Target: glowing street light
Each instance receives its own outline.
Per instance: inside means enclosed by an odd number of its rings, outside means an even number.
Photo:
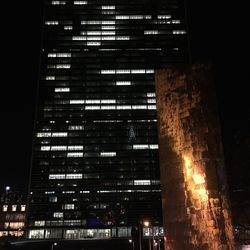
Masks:
[[[134,250],[135,246],[134,244],[134,240],[130,239],[129,238],[129,243],[132,243],[132,246],[133,250]]]
[[[151,250],[151,238],[150,233],[150,229],[149,225],[150,227],[150,222],[146,220],[146,221],[143,222],[144,226],[148,228],[149,240],[149,250]],[[153,243],[154,241],[154,233],[152,230],[153,234]],[[154,246],[153,247],[154,249]]]
[[[150,225],[149,221],[144,221],[143,223],[145,227],[148,227]]]
[[[53,242],[55,243],[52,243],[51,248],[51,250],[54,250],[54,246],[57,246],[57,242]]]

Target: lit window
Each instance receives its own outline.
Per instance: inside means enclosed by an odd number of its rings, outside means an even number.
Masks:
[[[54,5],[64,5],[67,3],[64,1],[52,1],[51,4]]]
[[[113,10],[102,10],[102,14],[115,14],[115,11]]]
[[[82,174],[66,174],[66,179],[82,179]]]
[[[133,149],[147,149],[150,147],[146,144],[135,144],[134,146],[133,144]]]
[[[118,36],[117,35],[116,40],[130,40],[130,37],[128,36]]]
[[[4,228],[11,230],[12,228],[12,230],[15,229],[17,230],[18,228],[19,230],[23,229],[24,225],[24,222],[5,222],[4,224]]]
[[[117,105],[117,110],[130,110],[131,109],[131,105]]]
[[[67,150],[67,146],[51,146],[51,151],[63,151]]]
[[[49,52],[48,57],[71,57],[71,53],[50,53]]]
[[[158,15],[157,18],[160,19],[170,19],[171,17],[171,15]]]
[[[116,108],[116,106],[112,105],[104,105],[106,106],[101,106],[101,110],[115,110]]]
[[[68,150],[83,150],[83,146],[79,146],[78,145],[74,146],[68,146]]]
[[[144,33],[146,35],[158,34],[158,30],[145,30]]]
[[[55,80],[55,76],[46,76],[46,80]]]
[[[129,19],[129,16],[127,15],[118,15],[117,14],[116,19]]]
[[[64,220],[64,226],[80,226],[82,224],[81,220]],[[70,234],[69,235],[72,233],[75,233],[75,230],[68,230],[67,229],[66,234]]]
[[[76,126],[73,125],[71,126],[70,127],[69,125],[68,130],[84,130],[84,126],[80,125],[74,125]]]
[[[83,157],[83,153],[81,152],[73,152],[71,153],[67,153],[67,157],[75,157],[75,158],[79,157]]]
[[[104,5],[102,7],[103,11],[105,9],[115,9],[115,6],[114,5],[110,6]]]
[[[65,174],[50,174],[49,177],[49,179],[65,179]]]
[[[122,70],[116,70],[116,73],[119,74],[128,74],[132,72],[128,69],[122,69],[124,70],[120,69]]]
[[[46,21],[45,24],[48,25],[58,25],[60,23],[57,21]]]
[[[101,74],[115,74],[115,70],[101,70]]]
[[[101,35],[101,31],[87,31],[87,35],[93,35],[91,36],[97,35]],[[81,32],[81,35],[86,35],[86,34],[85,30],[84,32]]]
[[[100,106],[85,106],[85,110],[100,110]]]
[[[153,149],[158,149],[160,147],[156,144],[152,144],[148,146],[150,147],[148,148]]]
[[[70,104],[84,104],[85,102],[85,100],[70,100]]]
[[[55,202],[56,204],[57,200],[57,197],[55,196],[50,196],[49,198],[49,202],[53,202],[54,203]]]
[[[12,205],[12,210],[14,213],[17,209],[17,205]]]
[[[172,33],[175,34],[186,34],[186,31],[184,30],[173,30]]]
[[[91,41],[97,41],[101,40],[101,37],[99,36],[88,36],[87,39],[89,41],[93,40]]]
[[[73,26],[64,26],[64,30],[72,30],[73,28]]]
[[[52,132],[52,137],[67,137],[68,135],[68,133],[66,132],[54,132],[53,134]]]
[[[123,20],[128,19],[133,19],[131,20],[136,19],[149,19],[153,18],[149,15],[143,15],[145,16],[141,15],[117,15],[116,18],[117,19]]]
[[[101,24],[101,21],[91,21],[91,20],[87,22],[87,24],[97,25]],[[86,20],[85,23],[86,24]],[[83,20],[83,22],[84,22],[84,21]]]
[[[50,53],[49,52],[48,57],[56,57],[56,53]]]
[[[69,64],[57,64],[56,67],[58,69],[67,69],[71,68],[71,65]]]
[[[45,221],[34,221],[34,226],[45,226]]]
[[[63,194],[74,194],[76,192],[74,191],[62,191]]]
[[[112,157],[116,156],[116,152],[101,152],[100,155],[102,157]]]
[[[54,218],[63,218],[63,212],[54,212],[53,215]]]
[[[156,103],[156,99],[154,98],[150,99],[147,99],[147,103]]]
[[[90,191],[89,191],[83,190],[85,191],[80,191],[80,193],[90,193]]]
[[[116,100],[114,99],[103,99],[102,98],[101,103],[108,104],[116,103]]]
[[[134,185],[150,185],[151,184],[150,180],[134,180]]]
[[[156,105],[148,105],[148,109],[151,110],[156,110]]]
[[[180,24],[180,20],[172,20],[172,23],[175,24]]]
[[[86,37],[82,36],[73,36],[72,39],[73,40],[79,41],[82,40],[86,40]]]
[[[88,99],[90,100],[86,100],[86,104],[100,104],[101,101],[97,99]]]
[[[102,26],[101,29],[106,30],[114,30],[115,28],[115,26]]]
[[[74,5],[87,5],[88,2],[86,1],[74,1]]]
[[[156,96],[155,93],[147,93],[147,97],[155,97]]]
[[[116,40],[116,37],[114,36],[104,36],[100,39],[103,40]]]
[[[131,73],[138,74],[145,73],[145,70],[139,69],[135,70],[131,70]]]
[[[51,133],[45,132],[39,132],[38,134],[37,132],[37,137],[51,137]]]
[[[54,191],[45,191],[45,194],[54,194],[56,192]]]
[[[132,105],[132,109],[138,109],[136,110],[143,109],[147,109],[147,105]]]
[[[162,19],[157,22],[159,24],[171,24],[171,21],[163,20]]]
[[[130,15],[130,19],[143,19],[143,15]]]
[[[131,85],[131,81],[117,81],[116,84],[118,86],[127,86]]]
[[[115,35],[115,31],[103,31],[102,30],[101,35]]]
[[[126,69],[119,69],[117,70],[101,70],[100,74],[131,74],[129,73],[136,74],[145,74],[154,73],[154,70],[152,69],[132,69],[134,70]]]
[[[101,24],[104,25],[114,25],[115,23],[115,21],[110,21],[104,20],[106,21],[102,21]]]
[[[70,92],[70,88],[55,88],[55,90],[53,91],[58,92]]]
[[[29,233],[29,239],[43,239],[44,237],[44,230],[43,229],[41,230],[30,230]]]
[[[68,210],[74,209],[75,208],[74,204],[64,204],[63,207],[63,209]]]
[[[109,49],[99,49],[99,51],[117,51],[122,49],[107,48]]]
[[[87,42],[87,46],[100,46],[102,44],[99,42]]]
[[[41,151],[50,151],[50,146],[41,146]]]
[[[8,205],[3,205],[3,212],[7,212],[8,209]]]

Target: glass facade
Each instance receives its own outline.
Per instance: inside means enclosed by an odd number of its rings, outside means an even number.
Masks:
[[[156,232],[161,233],[161,196],[159,176],[157,129],[154,73],[155,69],[171,63],[183,63],[187,55],[186,33],[183,3],[176,0],[104,0],[68,1],[45,1],[45,9],[43,39],[36,120],[35,126],[33,156],[30,184],[30,196],[28,210],[28,238],[61,238],[74,239],[90,237],[102,238],[130,236],[131,228],[144,219],[150,220]]]

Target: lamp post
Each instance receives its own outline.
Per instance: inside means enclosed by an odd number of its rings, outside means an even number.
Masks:
[[[132,243],[132,249],[135,250],[134,241],[133,239],[129,239],[129,243]]]
[[[148,228],[149,240],[149,250],[151,250],[151,241],[150,233],[150,229],[149,225],[150,227],[150,222],[148,221],[144,221],[143,223],[146,228]]]
[[[52,250],[54,250],[54,246],[58,245],[57,244],[55,241],[53,244],[52,242],[51,249]]]
[[[139,238],[139,250],[142,250],[142,225],[140,224],[138,228]]]

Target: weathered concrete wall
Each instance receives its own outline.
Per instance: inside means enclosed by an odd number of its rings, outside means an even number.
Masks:
[[[221,141],[220,128],[218,121],[213,76],[211,65],[184,65],[156,71],[156,83],[159,135],[160,157],[161,176],[163,203],[163,219],[165,235],[165,249],[172,250],[227,250],[235,249],[232,222],[226,192],[226,177],[224,169],[224,159]]]

